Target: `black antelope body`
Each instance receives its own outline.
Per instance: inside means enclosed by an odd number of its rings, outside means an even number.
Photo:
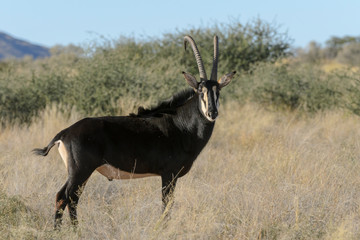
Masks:
[[[127,116],[113,116],[86,118],[59,132],[44,149],[33,149],[34,154],[45,156],[56,143],[60,154],[68,171],[68,179],[57,194],[56,199],[55,228],[60,227],[63,211],[67,205],[72,224],[77,225],[77,214],[76,210],[81,191],[90,175],[96,170],[109,179],[118,179],[141,178],[151,176],[160,176],[162,180],[162,198],[164,211],[169,202],[178,178],[184,176],[190,169],[193,163],[210,138],[218,115],[219,95],[220,90],[230,82],[235,72],[228,73],[217,80],[218,50],[218,37],[214,36],[214,53],[212,73],[210,79],[207,78],[201,57],[195,42],[190,36],[185,36],[184,43],[186,50],[186,42],[190,43],[196,59],[200,75],[200,83],[193,76],[183,71],[184,77],[191,88],[175,95],[171,98],[150,109],[139,108],[138,113]]]

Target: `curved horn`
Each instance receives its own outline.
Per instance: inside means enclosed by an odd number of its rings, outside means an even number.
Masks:
[[[202,59],[200,55],[200,53],[197,47],[195,42],[191,36],[187,35],[184,38],[184,46],[186,51],[186,45],[187,41],[189,42],[193,50],[194,54],[198,67],[200,75],[200,79],[203,80],[207,80],[207,78],[203,63]]]
[[[216,81],[217,81],[217,76],[218,60],[218,36],[215,35],[214,38],[214,48],[213,65],[212,69],[211,78],[209,79]]]

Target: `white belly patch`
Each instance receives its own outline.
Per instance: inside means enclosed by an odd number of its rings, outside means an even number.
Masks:
[[[67,170],[68,168],[68,153],[66,148],[65,147],[64,143],[60,140],[56,141],[56,142],[58,145],[58,150],[62,159],[63,159],[64,163],[66,167]]]
[[[115,179],[131,179],[148,177],[153,176],[158,176],[158,175],[150,173],[139,174],[123,171],[108,164],[104,164],[96,169],[97,171],[106,177],[110,180]]]

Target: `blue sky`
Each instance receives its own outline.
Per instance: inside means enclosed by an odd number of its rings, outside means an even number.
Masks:
[[[286,32],[294,40],[293,45],[303,47],[313,40],[323,43],[332,36],[342,36],[347,35],[360,36],[360,0],[303,0],[299,1],[283,0],[274,0],[270,1],[260,0],[219,0],[215,1],[211,0],[183,0],[179,1],[135,0],[127,1],[117,0],[65,0],[61,1],[41,0],[11,0],[2,2],[0,9],[0,30],[16,37],[49,47],[59,44],[66,45],[71,43],[76,44],[85,44],[102,36],[108,39],[115,39],[122,35],[140,37],[157,36],[177,30],[210,25],[215,22],[222,23],[229,23],[236,19],[242,23],[246,23],[258,17],[268,22],[273,22],[281,26],[279,31]]]

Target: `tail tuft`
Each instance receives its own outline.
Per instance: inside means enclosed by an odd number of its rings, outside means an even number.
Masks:
[[[58,140],[59,140],[66,130],[67,129],[64,129],[55,136],[48,145],[47,147],[41,148],[36,148],[32,150],[33,153],[37,155],[47,156],[48,153]]]
[[[47,148],[49,147],[44,147],[46,148],[36,148],[32,150],[33,153],[37,155],[47,156],[48,153],[50,149]]]

